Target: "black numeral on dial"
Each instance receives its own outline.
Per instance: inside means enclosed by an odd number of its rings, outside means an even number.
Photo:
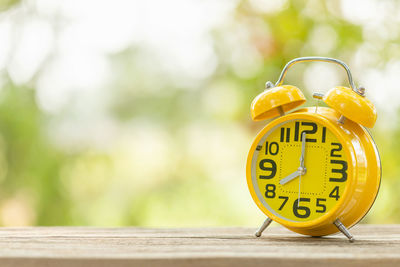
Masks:
[[[316,123],[312,122],[302,122],[301,125],[304,126],[311,127],[311,129],[301,131],[307,134],[305,135],[307,136],[311,136],[309,135],[314,134],[316,133],[318,128]],[[318,141],[314,138],[306,138],[306,142],[315,142]]]
[[[290,128],[285,128],[281,128],[280,142],[290,142]],[[285,136],[285,129],[286,129],[286,139]]]
[[[301,218],[307,218],[309,217],[311,213],[310,208],[303,206],[300,205],[299,202],[310,202],[310,198],[299,198],[301,199],[296,199],[293,204],[293,213],[296,217]]]
[[[339,186],[335,186],[333,190],[330,192],[329,197],[334,198],[335,198],[336,201],[340,198],[339,193]]]
[[[271,142],[269,145],[269,142],[266,142],[265,151],[265,155],[271,154],[272,155],[277,155],[279,151],[279,144],[276,142]]]
[[[276,194],[275,192],[276,188],[276,185],[274,184],[267,184],[266,187],[265,197],[268,198],[275,198]]]
[[[271,159],[262,159],[259,164],[259,166],[261,170],[270,172],[270,174],[268,175],[260,175],[259,178],[262,179],[269,179],[273,178],[276,174],[277,169],[275,161]]]
[[[323,127],[322,132],[322,137],[321,142],[324,143],[326,142],[326,127]]]
[[[322,213],[326,212],[326,205],[323,203],[327,201],[326,200],[325,198],[317,198],[316,201],[316,207],[318,207],[321,209],[316,209],[317,214],[318,213]]]
[[[312,122],[295,122],[294,137],[294,141],[302,141],[301,136],[303,132],[307,134],[306,142],[317,142],[317,138],[307,138],[311,135],[316,134],[318,130],[318,126],[316,123]],[[326,127],[322,127],[322,142],[325,142],[326,138]],[[282,134],[283,133],[284,135],[284,131],[281,131],[281,140],[283,139]],[[302,131],[300,131],[300,124],[301,126]]]
[[[294,141],[299,141],[299,134],[300,122],[295,122],[295,130],[294,137]]]
[[[346,161],[340,160],[331,160],[330,163],[333,164],[337,164],[341,165],[341,167],[340,169],[336,169],[332,168],[331,171],[333,173],[337,173],[341,174],[341,177],[339,178],[329,178],[329,181],[332,182],[345,182],[347,179],[347,170],[348,166]]]
[[[340,143],[331,143],[331,146],[335,146],[337,148],[332,148],[331,151],[330,156],[333,157],[341,157],[341,155],[339,154],[334,153],[336,152],[340,152],[342,149],[342,144]]]
[[[287,202],[289,198],[290,197],[284,196],[280,196],[277,198],[282,199],[284,199],[283,203],[281,205],[278,210],[282,210],[285,205]]]

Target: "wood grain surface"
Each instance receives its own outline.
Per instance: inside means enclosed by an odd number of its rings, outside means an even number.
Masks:
[[[0,228],[0,266],[55,266],[59,267],[70,266],[190,266],[304,266],[400,266],[400,225],[359,225],[351,229],[356,239],[355,243],[349,243],[344,236],[338,235],[322,238],[305,237],[291,232],[281,227],[269,227],[261,238],[255,238],[253,234],[256,229],[246,228],[220,228],[166,229],[58,227],[8,228]]]

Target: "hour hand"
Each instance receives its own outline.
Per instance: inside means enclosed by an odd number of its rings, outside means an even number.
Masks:
[[[281,179],[279,183],[282,185],[283,185],[292,180],[301,175],[301,172],[298,170],[294,172],[286,177],[282,179]]]

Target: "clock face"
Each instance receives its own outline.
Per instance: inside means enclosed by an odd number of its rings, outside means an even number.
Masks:
[[[343,194],[347,184],[350,179],[348,171],[349,162],[346,156],[345,146],[326,126],[310,120],[290,120],[276,126],[265,134],[261,139],[252,157],[251,174],[252,184],[259,200],[273,214],[288,221],[303,222],[314,220],[324,215],[338,203]],[[300,158],[304,159],[302,164]]]

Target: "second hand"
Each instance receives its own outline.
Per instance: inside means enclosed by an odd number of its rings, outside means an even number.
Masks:
[[[298,195],[298,205],[297,206],[299,207],[300,198],[300,194],[301,182],[302,175],[300,175],[299,178],[299,187],[298,192],[299,190]]]

